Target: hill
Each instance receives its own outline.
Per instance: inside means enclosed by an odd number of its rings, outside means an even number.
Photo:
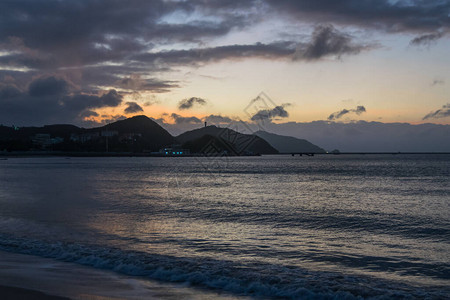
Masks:
[[[216,154],[232,155],[230,156],[236,155],[237,151],[234,149],[234,145],[223,140],[217,137],[210,135],[204,135],[199,138],[194,140],[190,140],[182,144],[182,149],[189,149],[190,153],[200,153],[208,155],[218,155]]]
[[[139,141],[141,150],[146,150],[157,151],[162,147],[171,145],[175,142],[174,137],[154,121],[146,116],[141,115],[122,120],[97,128],[89,129],[92,131],[118,131],[118,136],[127,137],[130,139],[134,136],[134,140]]]
[[[228,154],[233,155],[260,154],[276,154],[279,152],[263,139],[255,135],[243,134],[228,128],[219,128],[215,126],[208,126],[186,132],[176,137],[176,140],[181,144],[186,145],[189,141],[192,144],[201,144],[206,142],[209,138],[201,140],[202,137],[207,136],[215,137],[219,141],[215,140],[221,145],[228,148],[227,150]],[[205,143],[204,146],[208,146]]]
[[[267,141],[267,142],[281,153],[303,152],[304,153],[325,153],[325,150],[315,145],[304,139],[300,139],[288,136],[279,135],[271,133],[264,131],[259,131],[254,134],[260,137]]]
[[[101,152],[107,151],[116,152],[131,152],[158,151],[161,147],[172,145],[175,141],[172,135],[159,125],[148,117],[142,115],[130,118],[99,127],[86,129],[71,125],[48,125],[41,127],[26,127],[16,128],[0,126],[0,150],[16,151],[39,150],[73,151],[92,152],[90,151]]]

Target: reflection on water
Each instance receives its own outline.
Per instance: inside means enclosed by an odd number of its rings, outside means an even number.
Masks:
[[[373,277],[393,283],[404,284],[409,288],[435,289],[444,292],[450,276],[450,200],[450,156],[383,155],[343,156],[290,157],[286,156],[240,157],[227,158],[212,163],[198,158],[24,158],[1,161],[0,168],[0,232],[3,236],[3,247],[10,251],[26,251],[41,255],[50,245],[66,255],[72,255],[71,261],[85,262],[77,247],[82,247],[84,254],[99,260],[98,265],[107,264],[122,272],[124,254],[128,265],[137,274],[175,281],[187,280],[196,284],[252,294],[298,296],[298,288],[308,288],[317,293],[313,280],[322,281],[321,293],[336,292],[337,285],[343,285],[339,276],[353,276],[359,280]],[[365,292],[376,290],[376,284],[368,280]],[[154,275],[152,267],[172,273]]]

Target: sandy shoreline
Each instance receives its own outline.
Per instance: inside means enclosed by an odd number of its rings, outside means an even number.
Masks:
[[[1,286],[0,284],[0,294],[1,298],[5,300],[14,299],[24,299],[47,300],[60,300],[69,299],[71,298],[49,295],[35,290],[31,290],[22,288],[6,286]]]
[[[0,251],[0,299],[7,299],[116,299],[235,299],[240,298],[218,292],[193,288],[187,286],[144,279],[137,277],[127,276],[104,270],[87,267],[72,263],[61,262],[56,260],[33,256]]]

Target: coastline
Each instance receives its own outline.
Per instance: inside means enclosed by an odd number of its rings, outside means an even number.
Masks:
[[[5,300],[14,299],[25,299],[48,300],[67,300],[71,298],[57,296],[53,296],[39,291],[9,286],[6,286],[0,285],[0,294],[1,298]]]
[[[197,153],[178,155],[168,155],[144,153],[122,152],[76,152],[54,151],[16,151],[12,152],[0,151],[0,160],[5,160],[9,158],[45,157],[163,157],[167,158],[178,157],[205,157],[205,154]],[[328,156],[351,155],[450,155],[450,152],[351,152],[329,153],[318,153],[296,152],[294,153],[262,154],[264,156],[281,156],[285,155],[296,156]],[[242,155],[236,157],[255,156],[260,156],[262,155]]]
[[[28,299],[49,300],[78,299],[194,299],[243,299],[232,295],[223,294],[218,291],[213,291],[193,288],[185,285],[148,280],[144,278],[122,275],[110,271],[83,266],[73,263],[57,261],[52,259],[29,255],[0,251],[0,299]]]

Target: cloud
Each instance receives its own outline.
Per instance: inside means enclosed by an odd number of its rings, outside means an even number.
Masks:
[[[420,0],[402,1],[380,0],[373,1],[343,0],[339,1],[331,0],[318,0],[314,1],[306,0],[264,0],[272,8],[283,14],[288,14],[297,19],[303,21],[323,22],[355,26],[360,28],[375,29],[387,32],[421,32],[425,33],[431,31],[448,30],[450,26],[449,18],[450,10],[450,1],[424,1]]]
[[[186,110],[191,108],[196,104],[200,105],[204,105],[208,102],[207,101],[201,98],[197,97],[192,97],[190,98],[181,100],[178,104],[178,109],[181,110]]]
[[[434,79],[432,83],[431,82],[431,86],[442,85],[446,84],[445,83],[445,81],[441,79]]]
[[[7,86],[3,86],[0,90],[0,101],[4,99],[11,99],[20,96],[22,93],[17,87],[9,85],[5,85]]]
[[[437,35],[431,32],[445,32],[449,30],[450,3],[446,1],[427,2],[418,0],[393,2],[388,0],[370,1],[343,0],[338,2],[331,0],[293,0],[229,1],[199,1],[131,0],[126,2],[101,0],[97,1],[60,1],[25,0],[13,2],[0,2],[0,48],[11,51],[8,55],[1,56],[0,63],[12,66],[23,66],[40,70],[53,70],[64,67],[79,68],[84,73],[85,67],[94,66],[102,68],[102,64],[114,62],[116,73],[110,74],[119,79],[130,75],[129,68],[152,71],[157,67],[153,58],[169,59],[167,51],[155,51],[159,45],[167,45],[184,43],[188,45],[200,45],[208,39],[224,37],[233,30],[247,28],[261,22],[261,16],[268,17],[276,15],[282,19],[295,18],[304,22],[350,25],[360,28],[372,28],[384,30],[388,32],[409,32],[429,35],[428,39]],[[206,49],[198,49],[198,60],[204,60],[203,56],[211,58],[220,56],[217,52],[232,50],[215,46],[215,56]],[[248,53],[244,48],[252,45],[228,45],[223,47],[243,46],[241,58],[258,54],[263,57],[271,53],[258,52]],[[133,59],[142,55],[151,61],[148,65],[143,66],[140,60]],[[315,58],[317,47],[312,47],[307,53]],[[177,22],[169,21],[174,16],[181,16]],[[338,54],[347,48],[337,46]],[[192,15],[204,16],[192,21]],[[350,48],[356,54],[359,48]],[[339,38],[334,45],[340,45]],[[235,53],[229,57],[238,57]]]
[[[200,7],[194,1],[134,0],[124,2],[103,0],[94,2],[86,1],[77,2],[52,0],[48,1],[32,0],[25,0],[12,3],[0,3],[1,19],[0,42],[7,42],[10,37],[14,37],[21,42],[24,48],[33,49],[36,63],[48,67],[63,64],[76,65],[80,63],[95,63],[103,60],[110,61],[125,56],[131,52],[139,52],[150,49],[155,45],[147,41],[194,41],[203,37],[223,36],[237,26],[243,26],[242,21],[230,16],[222,21],[187,21],[181,24],[173,24],[162,21],[164,17],[174,13],[184,13],[189,14]],[[31,55],[25,55],[22,59],[31,59]],[[26,52],[21,50],[21,54],[31,54]],[[71,63],[69,54],[73,55]]]
[[[198,124],[203,122],[198,118],[196,117],[183,117],[175,113],[173,113],[169,116],[175,121],[176,124]]]
[[[292,59],[295,52],[296,47],[298,43],[291,41],[282,41],[266,44],[258,43],[247,45],[232,45],[213,47],[199,48],[195,48],[184,50],[173,50],[150,53],[141,53],[131,57],[136,61],[140,61],[141,63],[150,64],[187,65],[220,61],[227,59],[232,60],[248,58],[263,58],[268,59],[287,58]]]
[[[68,108],[81,111],[87,108],[118,107],[122,102],[123,98],[117,91],[112,89],[107,92],[100,95],[89,95],[83,94],[67,95],[61,98],[59,104]]]
[[[80,117],[83,118],[97,117],[100,115],[97,112],[89,110],[87,110],[80,113]]]
[[[174,88],[179,87],[179,86],[175,81],[160,80],[153,78],[144,79],[138,74],[132,74],[132,75],[120,79],[115,81],[114,84],[119,87],[123,89],[130,90],[135,92],[140,91],[150,91],[156,93],[164,93],[169,91]]]
[[[232,29],[245,26],[249,19],[235,17],[231,14],[222,14],[222,18],[187,21],[177,24],[166,22],[164,18],[175,13],[182,13],[188,16],[196,11],[200,11],[201,5],[195,1],[131,0],[126,2],[101,0],[92,1],[24,0],[12,3],[0,2],[0,51],[7,51],[0,56],[0,66],[10,68],[21,69],[40,74],[59,72],[73,77],[83,90],[90,92],[102,86],[159,92],[163,93],[178,87],[176,82],[151,77],[161,70],[157,62],[144,63],[132,60],[134,56],[151,51],[157,45],[167,45],[179,43],[198,44],[205,38],[225,36]],[[130,78],[133,74],[144,74],[139,78]]]
[[[362,113],[366,112],[366,110],[364,106],[358,106],[354,109],[344,109],[340,111],[333,113],[328,117],[328,120],[333,121],[331,120],[336,120],[349,113],[355,113],[358,115],[362,114]]]
[[[96,93],[105,87],[112,87],[129,92],[150,91],[156,93],[166,93],[181,86],[179,82],[162,78],[164,73],[172,70],[176,66],[194,66],[224,60],[234,60],[252,58],[269,59],[320,59],[320,53],[314,52],[320,48],[318,36],[309,44],[299,40],[277,41],[265,43],[241,44],[231,44],[215,47],[207,46],[210,39],[224,37],[232,31],[250,27],[261,22],[261,14],[271,15],[267,7],[274,4],[269,1],[228,1],[224,4],[220,1],[199,1],[131,0],[126,3],[119,1],[92,1],[23,0],[11,2],[0,2],[0,51],[4,51],[0,57],[0,67],[11,69],[6,71],[0,68],[0,78],[4,75],[12,76],[16,78],[25,77],[27,82],[44,74],[59,74],[72,84],[61,89],[76,87],[85,94]],[[323,56],[332,55],[355,54],[364,49],[364,45],[351,43],[350,38],[344,39],[328,35],[325,44],[329,50],[323,50]],[[173,21],[174,16],[182,16],[181,20]],[[11,72],[14,68],[21,72]],[[184,49],[180,49],[179,45],[183,45]]]
[[[145,100],[143,105],[146,106],[150,106],[161,102],[160,101],[155,95],[151,95],[149,96],[148,96],[146,100]]]
[[[117,107],[122,103],[123,97],[115,90],[111,90],[96,94],[87,94],[70,92],[68,88],[69,84],[63,79],[55,77],[49,77],[36,79],[28,85],[28,89],[22,90],[10,85],[7,85],[0,88],[0,118],[4,124],[37,125],[42,125],[54,123],[72,123],[80,125],[84,125],[84,118],[95,116],[96,113],[94,109],[109,107]]]
[[[203,121],[214,124],[228,124],[232,122],[232,119],[226,116],[216,115],[210,114],[212,115],[207,116],[203,118]]]
[[[270,121],[275,118],[279,117],[280,118],[286,118],[290,115],[289,114],[285,109],[285,107],[291,105],[289,104],[282,104],[284,105],[274,107],[273,109],[264,109],[259,111],[251,117],[252,122],[253,121],[262,121],[266,120]]]
[[[324,57],[334,55],[340,57],[343,55],[354,55],[364,51],[373,49],[375,45],[361,44],[355,43],[350,35],[338,31],[331,25],[321,25],[316,27],[309,42],[284,40],[265,44],[259,42],[254,44],[240,45],[236,44],[223,46],[202,48],[195,48],[184,50],[173,50],[148,53],[141,53],[133,56],[134,61],[139,61],[145,64],[181,65],[198,64],[213,62],[224,60],[234,60],[247,58],[274,59],[305,60],[318,60]]]
[[[412,40],[411,40],[410,44],[414,46],[423,46],[421,45],[429,46],[435,42],[439,39],[443,37],[443,33],[439,32],[435,32],[437,33],[424,34],[417,37]]]
[[[317,60],[327,56],[336,56],[339,58],[343,55],[357,54],[364,50],[367,50],[374,46],[354,44],[350,36],[338,31],[331,25],[321,25],[316,27],[312,35],[311,41],[308,43],[299,45],[293,59]]]
[[[183,86],[179,81],[166,79],[167,74],[180,66],[193,67],[225,60],[233,61],[249,59],[311,61],[356,54],[374,49],[375,45],[361,41],[356,37],[345,32],[349,28],[365,37],[368,29],[391,33],[403,33],[414,34],[413,45],[427,45],[447,35],[450,30],[450,1],[407,0],[403,1],[381,0],[375,1],[339,0],[291,0],[211,1],[189,0],[184,1],[146,0],[112,1],[105,0],[89,1],[22,0],[18,1],[0,1],[0,88],[9,105],[1,107],[2,115],[8,115],[7,109],[11,109],[13,115],[21,104],[22,111],[47,111],[42,120],[50,116],[71,114],[67,122],[73,120],[80,121],[77,116],[102,105],[111,105],[102,96],[112,88],[122,94],[146,92],[166,93]],[[278,39],[259,41],[256,34],[254,41],[244,44],[229,43],[216,46],[218,40],[228,41],[231,33],[257,28],[275,17],[282,23],[312,26],[316,24],[334,24],[317,26],[310,37],[304,38],[292,29],[282,29]],[[112,103],[116,103],[118,98],[111,94]],[[25,121],[25,114],[16,118]],[[18,103],[11,101],[14,94]],[[36,102],[49,107],[39,107]],[[36,114],[32,119],[37,120]]]
[[[433,112],[431,112],[423,117],[423,120],[431,119],[435,119],[442,118],[450,117],[450,103],[443,105],[443,107]]]
[[[127,107],[126,107],[124,111],[126,114],[130,114],[139,112],[143,111],[143,109],[140,105],[135,102],[126,102]]]
[[[67,92],[68,88],[68,84],[65,80],[51,76],[50,77],[37,79],[32,82],[29,87],[29,92],[30,96],[36,97],[49,96],[55,96],[63,94]]]

